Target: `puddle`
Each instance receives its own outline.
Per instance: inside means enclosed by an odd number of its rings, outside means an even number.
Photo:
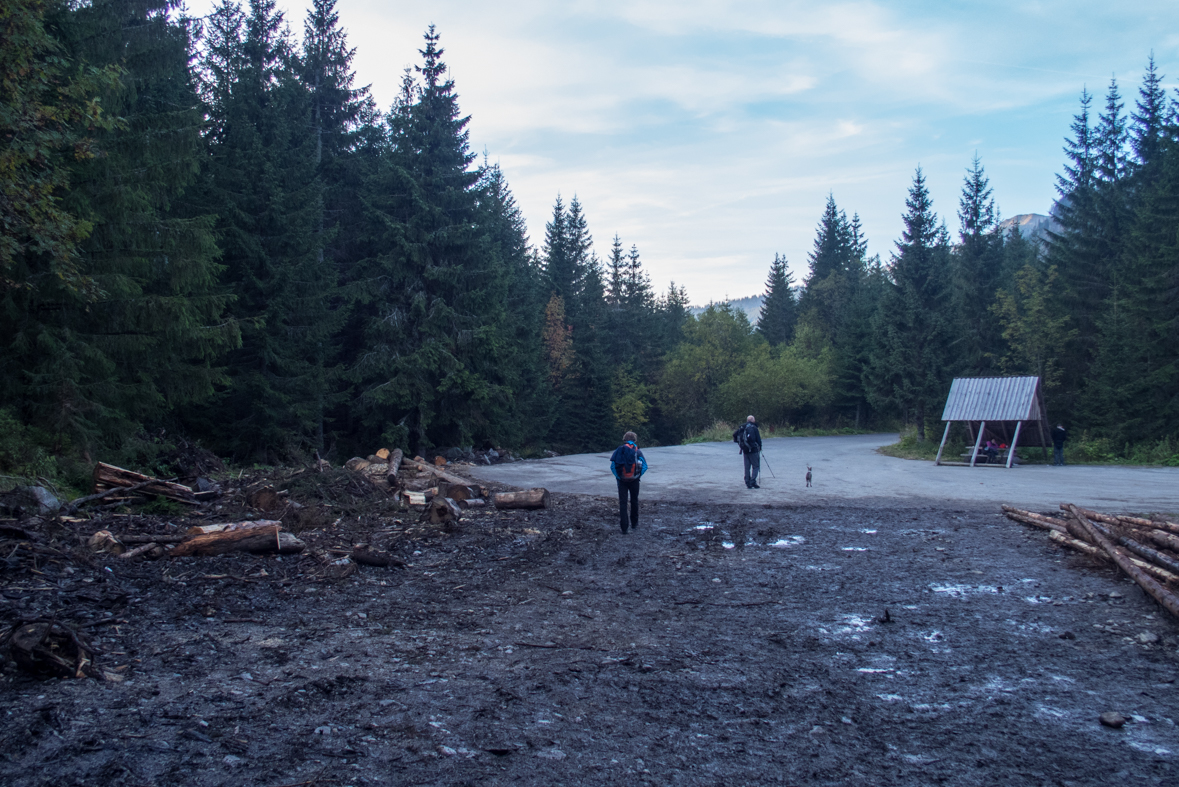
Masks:
[[[998,591],[997,587],[984,585],[975,586],[967,585],[957,585],[951,584],[935,585],[931,584],[930,587],[935,593],[943,593],[953,597],[961,598],[973,594],[996,594]]]
[[[875,529],[860,529],[859,532],[865,534],[876,534],[878,531]]]
[[[871,618],[853,614],[841,616],[843,626],[835,631],[836,634],[856,633],[868,630],[872,622]]]
[[[801,536],[787,536],[767,545],[774,547],[788,547],[800,545],[805,543],[805,538]]]
[[[734,542],[724,541],[721,545],[726,549],[732,549],[736,546]]]
[[[844,547],[841,551],[852,551],[857,552],[868,551],[868,549],[863,547]]]

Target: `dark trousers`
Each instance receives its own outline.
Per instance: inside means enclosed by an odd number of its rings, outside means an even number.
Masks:
[[[638,501],[640,485],[640,478],[632,479],[617,479],[619,502],[620,529],[625,534],[630,527],[637,528],[639,507]],[[627,500],[629,494],[629,517],[628,519]]]
[[[751,488],[757,481],[760,471],[760,452],[743,453],[744,461],[744,478],[746,486]]]
[[[1053,465],[1060,466],[1064,466],[1065,462],[1064,461],[1063,446],[1054,446]]]

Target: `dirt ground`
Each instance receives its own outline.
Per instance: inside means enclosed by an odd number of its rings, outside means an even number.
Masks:
[[[33,678],[5,661],[0,686],[0,784],[22,785],[678,784],[1023,785],[1174,784],[1179,767],[1179,625],[1132,584],[998,515],[998,504],[968,509],[896,503],[812,507],[645,504],[638,531],[620,534],[612,500],[558,495],[549,511],[513,512],[471,509],[453,530],[418,524],[410,511],[306,518],[302,534],[316,554],[283,557],[239,555],[137,562],[87,552],[80,539],[103,527],[122,533],[176,530],[188,520],[115,515],[35,531],[36,540],[0,539],[0,623],[51,616],[85,632],[102,652],[95,663],[123,680]],[[327,559],[360,541],[391,553],[407,565],[387,568],[335,564]],[[1109,710],[1131,719],[1118,731],[1097,722]]]

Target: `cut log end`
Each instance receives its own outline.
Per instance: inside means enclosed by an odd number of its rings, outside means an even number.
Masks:
[[[547,509],[550,505],[550,494],[547,489],[541,488],[532,489],[515,492],[496,493],[493,497],[493,504],[498,509]]]

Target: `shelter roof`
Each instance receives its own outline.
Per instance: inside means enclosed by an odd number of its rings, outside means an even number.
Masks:
[[[1039,377],[1004,377],[954,378],[941,420],[946,421],[1035,421],[1043,418],[1038,395]]]

